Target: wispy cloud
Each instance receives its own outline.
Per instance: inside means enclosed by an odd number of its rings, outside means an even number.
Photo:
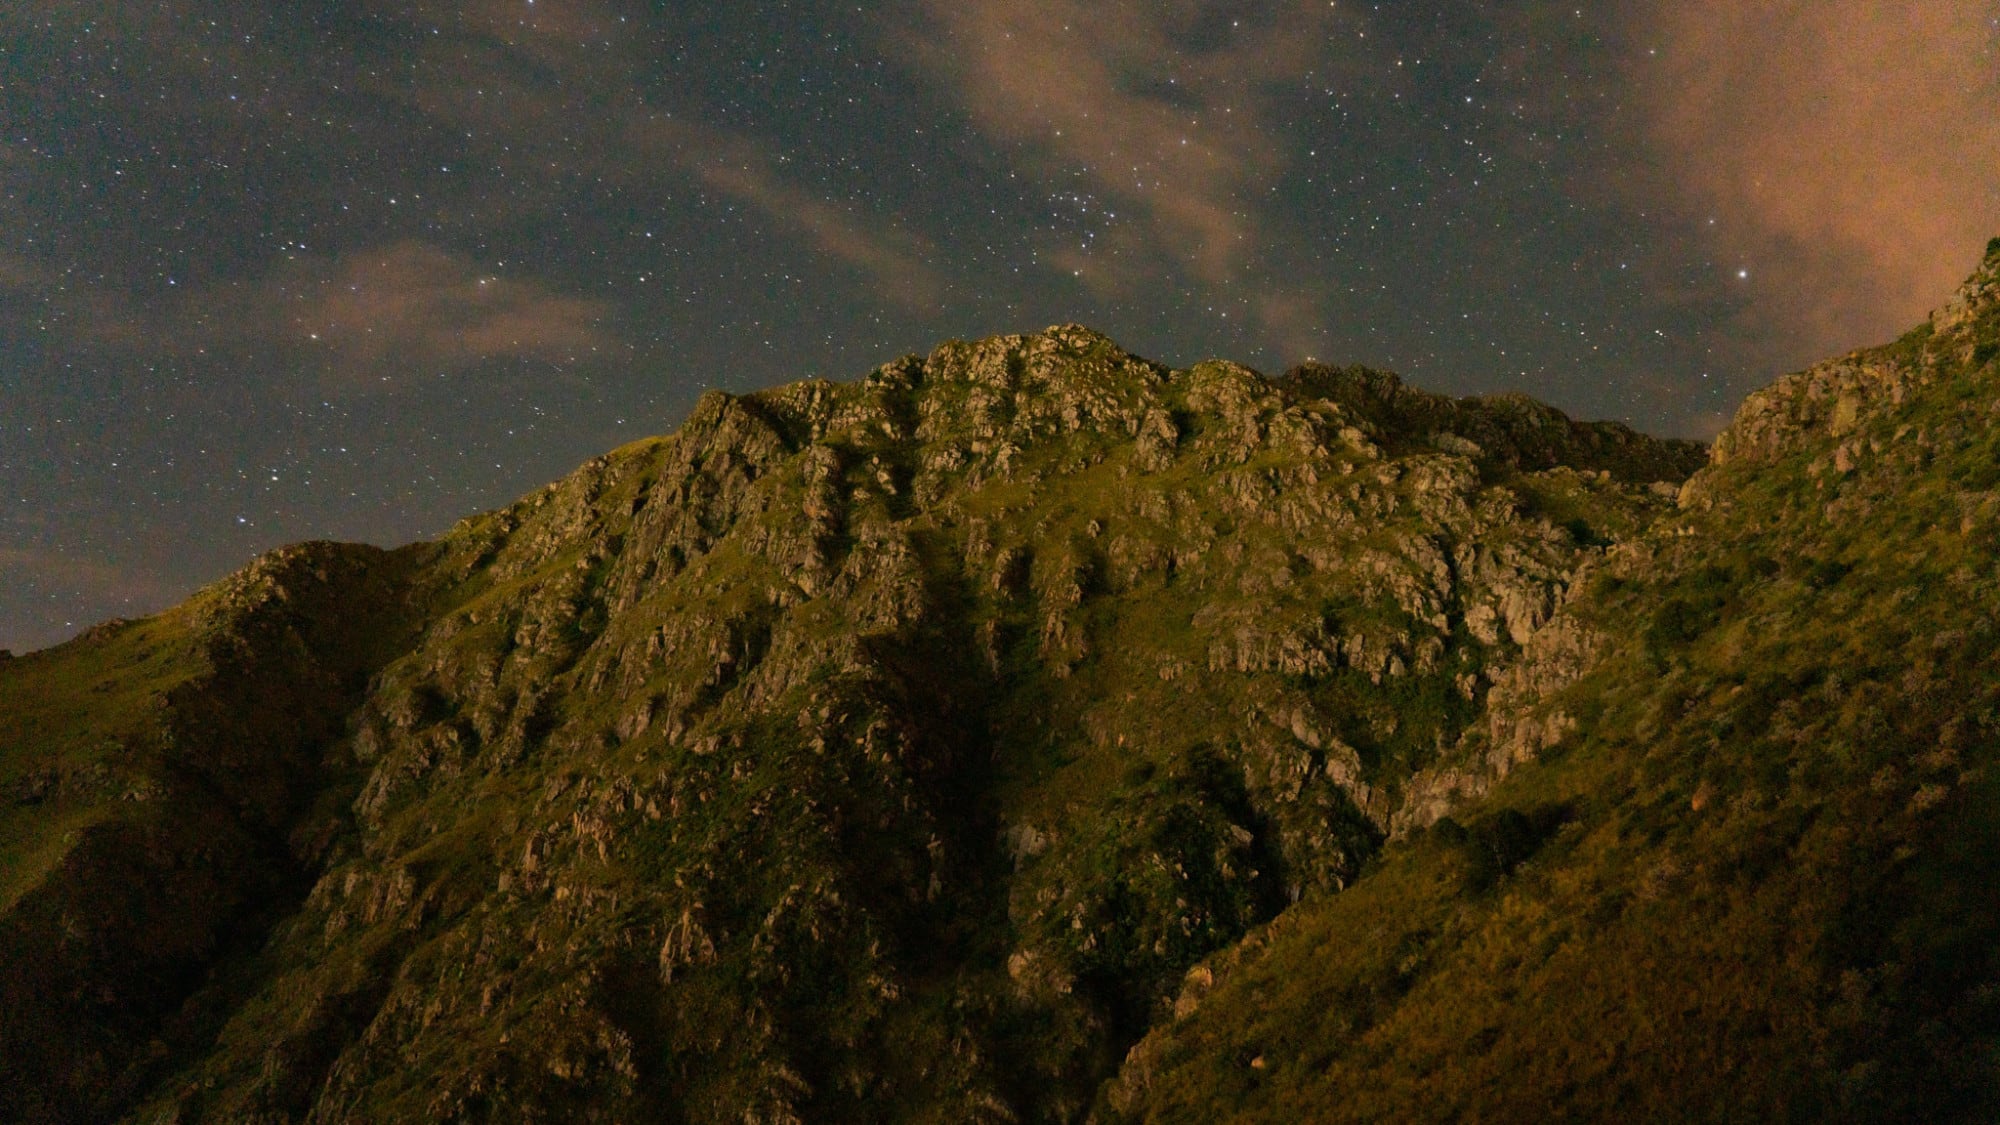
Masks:
[[[59,586],[80,590],[97,599],[155,603],[171,592],[144,569],[118,565],[66,551],[41,547],[11,547],[0,545],[0,572],[24,579],[32,577],[45,586]]]
[[[538,279],[486,270],[470,258],[421,241],[402,241],[332,257],[298,255],[263,276],[143,301],[104,285],[81,282],[29,258],[0,252],[0,296],[15,308],[0,321],[16,331],[56,332],[75,346],[103,352],[140,352],[151,358],[251,357],[274,369],[321,377],[328,389],[398,389],[409,372],[455,373],[496,361],[575,362],[614,343],[609,303],[562,293]]]
[[[1331,4],[1301,2],[1255,5],[1065,0],[920,0],[922,20],[898,34],[898,48],[954,99],[982,131],[1011,149],[1028,169],[1054,184],[1078,175],[1124,223],[1111,222],[1105,246],[1054,243],[1049,258],[1104,292],[1126,293],[1165,263],[1201,285],[1217,288],[1249,283],[1272,232],[1262,196],[1286,168],[1286,145],[1271,87],[1340,63],[1327,52],[1329,33],[1349,25]],[[1270,302],[1255,293],[1244,296],[1273,310],[1272,329],[1296,331],[1296,302]]]
[[[748,139],[653,114],[633,121],[628,136],[636,150],[691,174],[709,188],[751,206],[770,221],[782,225],[818,253],[869,276],[874,295],[907,309],[920,311],[937,309],[945,281],[929,261],[935,250],[924,238],[823,199],[787,179],[764,148]]]
[[[1698,230],[1707,231],[1720,266],[1749,271],[1745,333],[1785,335],[1800,357],[1871,342],[1906,327],[1945,297],[2000,228],[2000,4],[1962,0],[1694,0],[1655,0],[1638,23],[1633,80],[1646,136],[1664,172],[1665,188]]]
[[[331,259],[305,257],[285,265],[244,294],[232,292],[197,300],[181,312],[179,328],[187,342],[278,344],[309,358],[339,381],[362,380],[416,368],[456,371],[497,360],[573,362],[609,344],[607,303],[564,294],[535,279],[509,277],[485,270],[468,258],[420,241],[404,241]]]
[[[175,584],[161,578],[157,567],[109,562],[77,551],[40,546],[0,546],[0,585],[6,589],[0,600],[33,598],[35,613],[4,622],[11,632],[0,636],[0,646],[20,653],[55,644],[75,634],[84,624],[113,615],[129,616],[155,612],[186,593]]]
[[[53,335],[89,348],[124,349],[145,347],[154,339],[156,326],[151,318],[120,292],[75,276],[75,270],[62,270],[28,255],[0,250],[0,330],[21,339]]]
[[[701,121],[699,112],[644,94],[654,62],[626,25],[602,4],[583,2],[537,6],[487,2],[460,9],[461,34],[445,38],[430,79],[407,87],[384,86],[381,94],[407,100],[434,118],[490,135],[501,134],[550,148],[549,162],[623,182],[660,174],[683,177],[743,205],[814,252],[863,274],[876,296],[907,309],[935,309],[944,281],[930,262],[935,250],[926,240],[886,218],[829,200],[797,182],[760,141]]]
[[[396,41],[400,65],[384,68],[342,49],[299,59],[281,35],[231,36],[200,15],[192,0],[166,0],[110,11],[73,3],[56,4],[44,17],[12,19],[0,4],[0,26],[54,41],[86,34],[120,43],[165,77],[175,96],[167,102],[183,130],[241,136],[245,119],[290,138],[301,120],[322,120],[352,134],[380,130],[387,120],[419,120],[466,139],[466,147],[509,173],[505,184],[464,179],[451,204],[489,230],[570,218],[568,186],[585,179],[660,192],[702,190],[725,197],[831,263],[856,270],[889,303],[912,308],[934,308],[944,281],[931,263],[935,248],[895,219],[817,192],[807,169],[786,165],[758,138],[720,124],[699,95],[660,81],[660,53],[692,18],[668,9],[637,18],[632,7],[614,0],[364,2],[360,5],[372,34]],[[214,72],[266,76],[253,103],[219,99],[200,91]],[[283,27],[297,17],[252,10],[234,22],[246,28]],[[0,178],[9,174],[11,154],[0,141]],[[385,106],[407,111],[409,118],[384,113]]]

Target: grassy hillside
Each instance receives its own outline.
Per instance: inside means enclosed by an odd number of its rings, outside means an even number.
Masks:
[[[1560,600],[1575,569],[1664,512],[1701,450],[1567,418],[1524,400],[1445,400],[1360,369],[1306,368],[1274,381],[1225,362],[1170,372],[1079,328],[940,347],[851,384],[805,383],[742,398],[710,396],[676,434],[616,451],[514,507],[466,522],[438,546],[419,583],[436,592],[420,639],[384,669],[326,758],[355,788],[315,884],[262,950],[194,1002],[230,1014],[211,1045],[175,1058],[145,1110],[198,1119],[549,1117],[1062,1120],[1080,1115],[1193,963],[1297,902],[1350,884],[1383,839],[1403,785],[1476,717],[1489,680]]]
[[[1564,612],[1606,639],[1599,660],[1533,706],[1572,719],[1559,742],[1497,784],[1490,796],[1391,844],[1347,894],[1299,907],[1188,981],[1182,1020],[1153,1032],[1105,1095],[1106,1117],[1153,1121],[1454,1119],[1841,1120],[1992,1120],[2000,1105],[2000,937],[1991,862],[2000,841],[2000,462],[1992,438],[2000,411],[1999,245],[1957,304],[1905,339],[1794,375],[1752,399],[1687,489],[1682,511],[1615,553]]]
[[[1275,380],[1223,361],[1170,371],[1079,327],[944,346],[860,379],[705,398],[678,432],[618,449],[521,501],[401,553],[318,545],[282,551],[174,612],[0,665],[1,998],[0,1116],[30,1120],[245,1121],[342,1120],[996,1121],[1635,1118],[1990,1119],[1999,981],[1988,865],[2000,824],[1989,760],[2000,720],[1999,245],[1959,299],[1909,338],[1792,376],[1752,399],[1713,450],[1572,420],[1523,398],[1444,399],[1364,368],[1301,367]]]
[[[314,805],[327,797],[317,757],[365,689],[367,673],[397,647],[398,580],[411,558],[368,549],[321,544],[287,549],[157,618],[103,625],[67,644],[0,664],[0,1011],[0,1119],[34,1121],[99,1119],[143,1084],[145,1063],[169,1053],[168,1038],[203,1034],[198,1025],[176,1030],[172,1017],[227,954],[253,949],[272,920],[294,901],[325,844],[311,833]]]

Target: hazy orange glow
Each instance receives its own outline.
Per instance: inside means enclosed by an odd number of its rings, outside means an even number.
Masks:
[[[1650,142],[1667,173],[1664,185],[1697,228],[1712,230],[1719,268],[1749,272],[1744,333],[1780,333],[1801,358],[1879,341],[1913,324],[1950,293],[2000,226],[2000,4],[1959,0],[1793,0],[1781,4],[1736,0],[1655,3],[1634,36],[1658,54],[1640,53],[1633,87]]]

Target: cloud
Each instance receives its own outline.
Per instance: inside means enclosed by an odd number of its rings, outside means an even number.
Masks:
[[[559,292],[537,279],[486,271],[470,258],[422,241],[402,241],[332,257],[298,255],[261,277],[171,296],[140,299],[106,286],[81,283],[29,258],[0,252],[0,327],[60,333],[74,345],[101,351],[138,352],[153,358],[233,358],[274,370],[317,374],[332,388],[370,388],[414,371],[451,374],[496,361],[574,362],[612,345],[610,304]]]
[[[149,346],[154,340],[153,324],[126,296],[97,284],[77,279],[75,269],[60,270],[31,256],[0,250],[0,330],[24,339],[52,332],[90,348],[131,349]]]
[[[122,566],[59,549],[39,547],[13,547],[0,545],[0,571],[20,577],[32,576],[45,586],[69,588],[86,591],[93,597],[138,602],[155,602],[172,591],[146,569]]]
[[[318,377],[329,390],[399,390],[412,374],[454,374],[493,362],[575,362],[612,344],[611,304],[562,292],[534,277],[505,275],[429,242],[404,240],[336,256],[296,255],[254,281],[218,285],[157,306],[148,347],[180,356],[230,356],[277,370]]]
[[[506,277],[481,269],[474,261],[425,242],[403,241],[330,259],[301,257],[260,282],[246,298],[228,294],[195,304],[193,322],[181,330],[195,342],[218,335],[252,344],[274,341],[316,357],[323,368],[349,378],[414,367],[455,371],[502,359],[570,363],[609,344],[607,303],[561,294],[535,279]]]
[[[377,93],[410,102],[429,117],[485,135],[499,135],[548,149],[541,166],[587,167],[594,176],[622,182],[674,172],[744,205],[809,248],[872,279],[874,295],[907,309],[936,309],[943,282],[928,262],[934,251],[928,242],[891,222],[826,200],[788,177],[764,145],[744,135],[698,122],[700,115],[643,95],[656,61],[608,8],[585,2],[530,7],[491,1],[455,11],[461,34],[440,38],[438,64],[423,71],[432,77],[410,88],[385,82]]]
[[[271,133],[279,149],[297,142],[301,121],[323,121],[330,135],[377,136],[385,146],[400,142],[385,125],[435,125],[440,136],[462,136],[475,159],[505,170],[505,190],[491,190],[471,176],[448,188],[427,184],[427,192],[454,192],[450,207],[489,232],[575,218],[567,185],[584,180],[655,190],[706,189],[735,201],[807,250],[861,272],[888,303],[934,309],[943,282],[928,263],[933,247],[893,220],[823,198],[804,179],[812,170],[782,167],[762,143],[716,125],[693,86],[659,82],[660,52],[675,42],[677,27],[707,19],[667,10],[636,19],[632,6],[607,0],[476,0],[458,4],[364,0],[353,19],[382,41],[398,42],[399,65],[377,66],[368,52],[341,49],[297,54],[285,33],[296,17],[250,6],[219,27],[188,0],[164,0],[108,14],[89,5],[64,3],[30,21],[0,13],[0,27],[56,44],[89,35],[141,57],[172,97],[133,99],[124,112],[149,114],[148,127],[166,137],[246,138],[253,127]],[[212,96],[215,72],[257,77],[258,95],[241,103]],[[9,151],[0,140],[0,184],[11,168]]]
[[[908,309],[924,312],[938,308],[943,282],[928,260],[934,251],[924,239],[828,202],[788,181],[762,147],[746,139],[681,121],[653,115],[634,122],[628,135],[632,148],[687,172],[711,189],[752,206],[768,219],[788,229],[816,252],[862,272],[873,280],[873,294]]]
[[[1720,268],[1749,270],[1743,333],[1782,336],[1799,357],[1870,343],[1906,328],[1948,295],[2000,228],[2000,4],[1962,0],[1671,0],[1652,0],[1634,27],[1635,54],[1631,72],[1643,137],[1660,171],[1646,190],[1665,192],[1694,230],[1703,231]]]
[[[1347,18],[1325,3],[1227,4],[1189,0],[1161,4],[1124,0],[920,0],[923,19],[897,35],[899,49],[958,103],[978,128],[1016,153],[1022,164],[1054,185],[1080,174],[1106,213],[1109,246],[1084,251],[1072,241],[1051,247],[1052,264],[1076,272],[1103,293],[1127,293],[1164,262],[1206,287],[1225,287],[1249,278],[1270,234],[1261,198],[1287,167],[1283,127],[1270,87],[1339,63],[1326,56],[1329,36]],[[1269,325],[1289,334],[1294,325]]]
[[[3,620],[11,635],[0,637],[0,646],[22,653],[55,644],[74,636],[80,625],[114,615],[135,615],[156,612],[187,593],[161,578],[158,567],[115,563],[60,548],[0,545],[0,577],[7,589],[0,599],[11,597],[20,609]]]

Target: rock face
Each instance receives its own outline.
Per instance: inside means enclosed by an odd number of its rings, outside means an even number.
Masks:
[[[691,1120],[870,1118],[883,1106],[960,1119],[1074,1119],[1120,1053],[1160,1015],[1188,967],[1294,902],[1348,886],[1384,839],[1410,776],[1459,739],[1586,562],[1657,517],[1702,450],[1568,418],[1524,399],[1444,400],[1365,369],[1300,368],[1275,381],[1223,361],[1172,372],[1069,326],[941,348],[884,366],[856,384],[804,383],[744,397],[708,395],[676,434],[614,451],[539,493],[394,560],[281,553],[153,629],[209,666],[133,722],[158,733],[159,776],[190,769],[246,791],[226,803],[250,837],[209,836],[212,858],[158,857],[209,882],[200,936],[165,946],[137,934],[84,937],[96,953],[59,979],[40,971],[33,951],[79,944],[36,899],[132,878],[133,818],[99,794],[46,796],[57,731],[26,731],[6,751],[26,808],[108,818],[73,845],[7,917],[28,931],[3,969],[51,1014],[31,1035],[56,1053],[13,1060],[26,1116],[95,1117],[123,1104],[193,1120],[669,1113]],[[186,967],[120,1021],[99,1014],[72,1036],[56,1024],[119,956],[186,947]],[[54,681],[116,656],[118,629],[12,663],[6,675]],[[375,629],[373,650],[310,630]],[[152,803],[184,818],[203,802],[167,792]],[[250,968],[193,976],[261,945]],[[266,681],[313,704],[245,696]],[[372,622],[325,600],[378,607]],[[361,577],[318,577],[334,561]]]
[[[1103,1092],[1103,1117],[1142,1120],[1752,1119],[1990,1121],[2000,1112],[2000,930],[1988,857],[2000,842],[2000,568],[2000,239],[1953,303],[1899,342],[1822,363],[1750,397],[1670,514],[1579,568],[1555,612],[1493,676],[1483,717],[1411,779],[1392,822],[1400,834],[1350,892],[1305,901],[1189,971],[1172,1018],[1157,1021]]]
[[[1740,604],[1728,583],[1771,578],[1732,536],[1761,535],[1769,503],[1820,521],[1885,519],[1893,500],[1855,485],[1917,432],[1937,462],[1944,431],[1895,420],[1969,377],[1991,285],[1975,283],[1968,316],[1750,403],[1707,470],[1704,448],[1572,420],[1523,398],[1447,400],[1362,368],[1300,367],[1274,380],[1225,361],[1169,371],[1077,326],[940,347],[845,384],[806,382],[741,397],[710,394],[676,433],[616,450],[530,497],[401,553],[315,546],[277,555],[175,612],[0,664],[0,837],[11,863],[0,903],[0,989],[36,1016],[0,1049],[0,1117],[40,1120],[669,1120],[686,1121],[1216,1119],[1245,1106],[1319,1120],[1343,1103],[1283,1104],[1347,1058],[1343,1031],[1390,1019],[1459,935],[1587,826],[1669,798],[1706,809],[1770,810],[1780,789],[1683,765],[1613,783],[1649,738],[1680,747],[1701,708],[1653,698],[1731,699],[1703,661],[1749,658],[1717,636]],[[1628,898],[1669,903],[1701,861],[1662,843]],[[1815,541],[1775,565],[1829,591],[1865,568]],[[1610,794],[1572,795],[1549,772],[1577,762]],[[1826,680],[1749,688],[1777,712]],[[1970,770],[1983,726],[1966,719],[1952,768]],[[1995,505],[1953,493],[1975,540]],[[1387,959],[1390,983],[1350,977]]]

